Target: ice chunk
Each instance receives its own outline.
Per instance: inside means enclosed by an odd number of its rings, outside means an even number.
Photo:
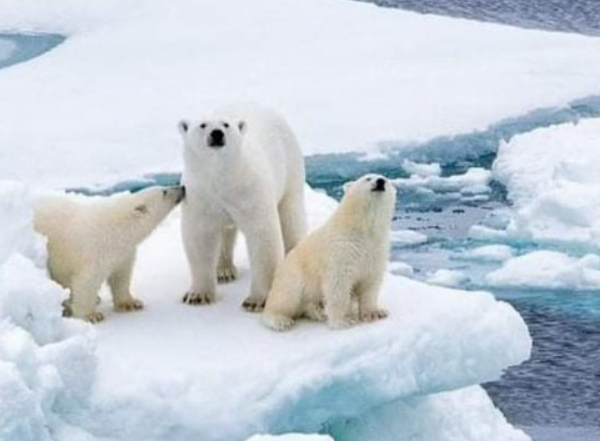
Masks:
[[[513,428],[495,406],[482,388],[477,386],[426,396],[414,396],[375,408],[359,418],[343,420],[332,425],[332,434],[336,440],[351,441],[396,441],[400,440],[439,441],[530,441],[529,437],[520,430]]]
[[[440,164],[436,163],[419,163],[408,160],[410,159],[405,159],[402,164],[402,168],[410,175],[418,176],[422,177],[439,176],[441,175],[441,168]]]
[[[276,436],[266,435],[257,435],[250,438],[246,441],[335,441],[330,437],[325,435],[305,434],[289,434],[285,435]]]
[[[455,256],[456,259],[465,260],[470,260],[488,262],[503,262],[513,257],[513,251],[511,247],[507,245],[487,245],[468,250]]]
[[[509,198],[515,205],[507,232],[513,237],[531,239],[538,242],[561,243],[596,248],[600,245],[600,169],[597,165],[600,131],[600,119],[588,119],[575,124],[564,124],[537,130],[514,138],[509,142],[501,145],[493,169],[495,178],[506,185]]]
[[[559,252],[546,250],[532,252],[509,260],[499,269],[490,273],[485,278],[490,285],[512,287],[562,289],[577,290],[591,290],[600,289],[600,256],[593,254],[589,254],[581,258],[575,258]]]
[[[390,239],[394,244],[396,246],[403,247],[407,247],[420,245],[426,243],[428,239],[427,235],[411,230],[393,230],[390,235]]]
[[[413,190],[424,188],[435,192],[451,194],[456,193],[456,198],[463,196],[482,195],[490,192],[487,188],[491,178],[491,171],[477,167],[469,168],[464,174],[453,175],[448,177],[443,177],[435,175],[427,175],[423,176],[417,175],[412,175],[408,178],[400,178],[393,181],[398,188],[406,190]]]
[[[388,266],[388,270],[393,274],[407,277],[412,277],[414,274],[414,270],[412,266],[404,262],[394,261],[395,262],[390,262]]]
[[[441,286],[452,287],[457,287],[465,284],[469,281],[469,277],[461,271],[445,269],[439,269],[433,273],[428,276],[426,280],[429,284]]]

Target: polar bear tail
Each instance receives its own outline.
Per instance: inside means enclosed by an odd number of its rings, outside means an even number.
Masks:
[[[291,317],[285,315],[273,313],[265,312],[262,317],[262,320],[265,325],[275,331],[280,332],[287,331],[291,329],[295,324],[295,320]]]

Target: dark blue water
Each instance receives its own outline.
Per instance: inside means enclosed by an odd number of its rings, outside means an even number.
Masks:
[[[360,0],[382,6],[400,8],[422,13],[436,14],[512,25],[520,27],[579,33],[596,36],[600,35],[600,2],[596,0]]]

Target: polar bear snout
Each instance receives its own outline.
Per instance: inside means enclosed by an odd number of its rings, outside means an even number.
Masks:
[[[220,148],[225,146],[225,133],[220,129],[214,129],[209,133],[207,143],[209,147],[216,148]]]
[[[383,178],[377,178],[373,186],[372,191],[377,192],[384,192],[386,189],[386,180]]]
[[[162,194],[164,199],[171,201],[175,205],[180,203],[184,199],[185,195],[185,186],[175,186],[162,189]]]

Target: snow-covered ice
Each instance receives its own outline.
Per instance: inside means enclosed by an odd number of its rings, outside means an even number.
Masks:
[[[17,235],[30,241],[11,242],[0,270],[1,353],[4,372],[0,403],[23,417],[0,420],[7,440],[70,439],[74,433],[113,440],[145,439],[149,441],[170,439],[243,440],[255,433],[318,432],[324,429],[339,430],[339,418],[360,418],[382,404],[462,388],[497,378],[504,368],[527,359],[531,345],[527,329],[516,311],[486,293],[468,294],[431,287],[393,275],[385,278],[382,303],[392,312],[390,318],[377,324],[364,325],[342,332],[332,332],[319,323],[303,323],[293,332],[283,336],[264,329],[257,316],[242,311],[239,305],[248,288],[248,266],[242,243],[237,251],[242,279],[223,288],[215,306],[193,308],[179,301],[189,281],[179,233],[178,211],[141,246],[133,288],[148,306],[143,312],[127,314],[113,313],[105,292],[100,308],[106,312],[107,321],[94,327],[59,316],[65,292],[46,278],[44,271],[34,264],[38,248],[21,250],[19,243],[41,242],[31,229],[31,213],[20,186],[10,186],[2,200],[14,200],[13,209],[5,219],[22,226]],[[308,197],[311,225],[320,224],[336,205],[328,196],[310,191]],[[494,436],[512,430],[509,425],[480,420]],[[441,404],[422,416],[435,421],[445,409]],[[475,412],[475,404],[467,401],[461,411]],[[410,407],[400,405],[404,412],[418,412]],[[497,412],[489,402],[485,412]]]
[[[511,237],[549,243],[582,247],[596,250],[600,248],[600,168],[598,162],[600,147],[600,119],[588,119],[575,124],[564,124],[537,130],[514,138],[509,142],[501,145],[493,169],[494,177],[507,187],[509,199],[514,203],[511,220],[506,232]]]
[[[519,29],[506,26],[418,14],[345,0],[172,0],[108,0],[76,1],[0,0],[0,31],[44,31],[68,35],[67,41],[38,59],[0,71],[0,147],[0,176],[65,187],[139,176],[145,172],[180,170],[176,121],[233,102],[256,102],[280,110],[296,128],[305,153],[373,150],[385,140],[405,144],[482,129],[503,118],[519,115],[540,107],[561,106],[574,99],[596,93],[600,87],[600,40],[583,36]],[[50,156],[66,158],[57,174],[53,163],[39,159]]]
[[[552,289],[587,290],[600,290],[600,256],[593,254],[589,254],[577,259],[561,252],[541,250],[515,257],[505,262],[503,266],[487,275],[486,280],[490,285],[502,287],[537,288]]]

